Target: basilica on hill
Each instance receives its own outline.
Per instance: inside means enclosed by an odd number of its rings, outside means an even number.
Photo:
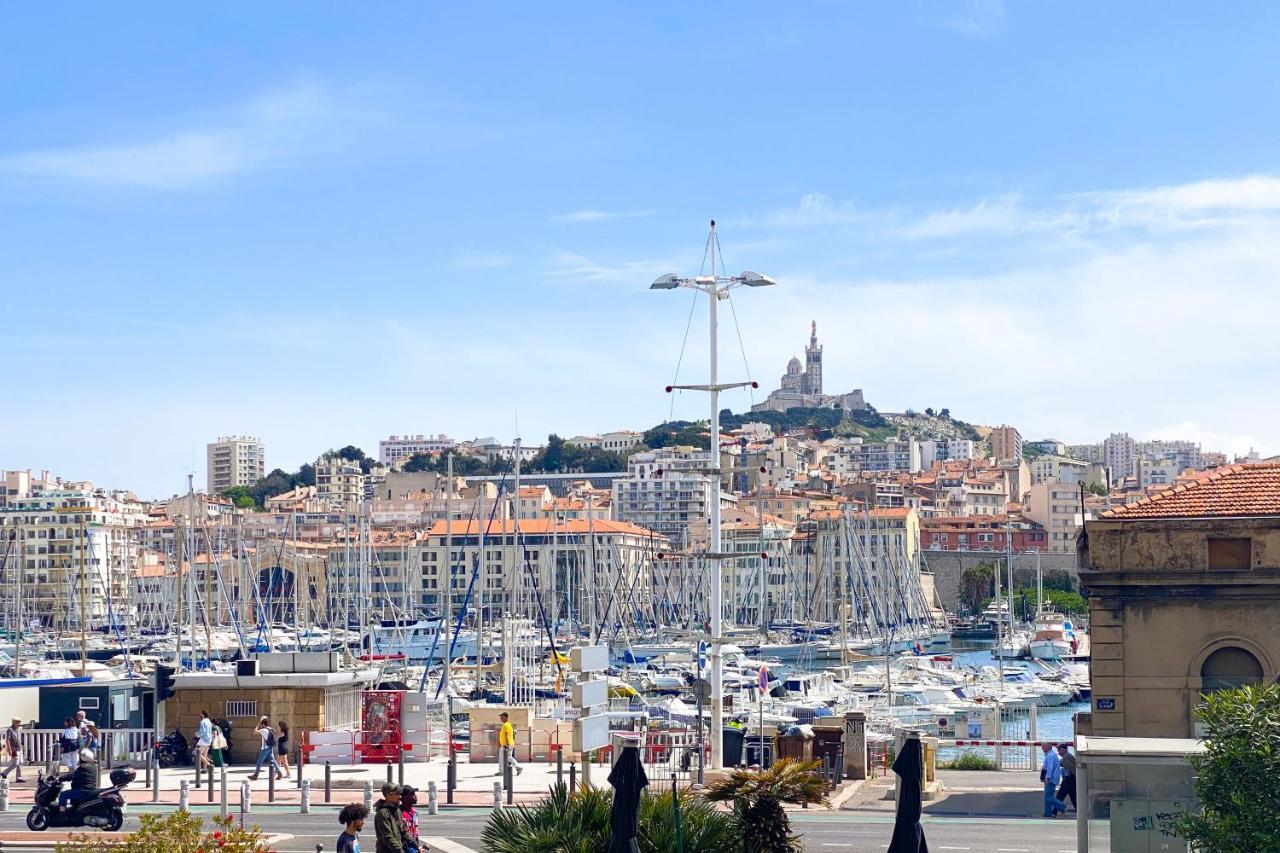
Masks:
[[[805,349],[805,360],[803,364],[797,356],[791,359],[777,389],[770,393],[766,400],[752,407],[752,411],[784,411],[795,408],[839,408],[851,411],[868,408],[860,388],[842,395],[827,395],[823,393],[822,359],[823,349],[817,339],[816,320],[811,323],[811,337]]]

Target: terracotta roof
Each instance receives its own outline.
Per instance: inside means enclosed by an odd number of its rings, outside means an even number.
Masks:
[[[1225,466],[1206,473],[1194,480],[1102,513],[1099,518],[1106,519],[1272,516],[1280,515],[1280,463]]]
[[[654,536],[652,531],[634,524],[606,519],[573,519],[558,521],[546,518],[520,519],[520,532],[527,535],[570,534],[586,534],[592,531],[596,536],[614,533],[645,537]],[[459,536],[476,536],[480,530],[480,523],[473,519],[465,521],[455,520],[451,526],[451,534]],[[486,526],[486,536],[509,535],[514,532],[514,519],[492,520]],[[445,520],[435,520],[427,534],[431,537],[443,537],[446,532]]]

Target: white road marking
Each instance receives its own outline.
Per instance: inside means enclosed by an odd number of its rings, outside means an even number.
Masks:
[[[477,853],[477,851],[461,844],[442,837],[424,836],[423,839],[431,849],[442,851],[442,853]]]

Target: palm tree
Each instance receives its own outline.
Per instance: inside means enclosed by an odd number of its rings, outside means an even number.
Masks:
[[[733,801],[742,821],[745,853],[789,853],[799,849],[798,840],[791,835],[789,821],[782,804],[826,803],[827,784],[818,771],[821,762],[780,759],[771,768],[763,770],[736,769],[707,788],[706,798],[711,801]]]

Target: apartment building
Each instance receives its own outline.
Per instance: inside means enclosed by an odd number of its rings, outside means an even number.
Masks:
[[[892,440],[884,442],[864,443],[861,438],[839,439],[822,459],[825,470],[832,474],[841,475],[855,474],[861,472],[917,472],[921,470],[921,459],[920,444],[913,438]]]
[[[1065,443],[1052,438],[1047,438],[1039,440],[1024,442],[1024,448],[1043,454],[1048,454],[1062,456],[1068,456],[1067,446]]]
[[[613,482],[613,518],[653,531],[669,540],[678,547],[687,541],[689,525],[699,519],[706,518],[710,510],[714,481],[711,475],[705,472],[712,466],[711,452],[687,446],[680,446],[636,453],[628,458],[628,475]]]
[[[20,598],[24,624],[33,621],[58,629],[79,629],[83,613],[86,627],[95,628],[111,624],[112,618],[121,623],[129,620],[129,570],[139,560],[136,532],[147,520],[146,509],[129,494],[95,489],[90,482],[60,482],[53,488],[40,488],[24,494],[6,495],[5,505],[0,508],[0,552],[9,555],[0,568],[0,619],[15,627]]]
[[[392,435],[387,439],[379,441],[379,460],[384,466],[395,467],[417,454],[430,454],[446,452],[457,446],[457,442],[446,435]]]
[[[1023,515],[1041,526],[1047,533],[1047,552],[1052,553],[1075,553],[1076,541],[1081,521],[1079,485],[1046,482],[1032,486]]]
[[[975,458],[975,443],[968,439],[939,439],[937,440],[924,440],[919,442],[920,452],[920,464],[923,469],[931,468],[937,462],[956,460],[969,460]]]
[[[206,491],[210,494],[220,494],[227,489],[238,486],[252,486],[265,476],[265,447],[259,439],[246,436],[225,436],[207,445],[207,476]]]
[[[1200,470],[1204,466],[1200,447],[1196,442],[1181,440],[1172,441],[1158,440],[1138,442],[1136,451],[1141,459],[1148,462],[1169,462],[1180,471],[1190,469]]]
[[[349,513],[353,513],[357,511],[365,497],[365,478],[359,463],[344,459],[334,454],[327,454],[317,459],[315,464],[316,486],[316,498],[325,504],[333,511]]]
[[[1017,515],[975,515],[925,518],[921,520],[921,547],[927,550],[942,551],[1004,552],[1007,545],[1014,554],[1048,551],[1047,532],[1039,524]]]
[[[1029,463],[1032,485],[1054,481],[1066,484],[1077,484],[1086,480],[1089,464],[1085,462],[1058,455],[1050,455],[1046,454],[1031,459]]]
[[[1136,463],[1138,458],[1137,443],[1126,433],[1113,433],[1103,443],[1103,450],[1104,462],[1108,469],[1111,485],[1119,485],[1124,483],[1126,479],[1136,474]]]
[[[1067,445],[1065,455],[1070,458],[1081,460],[1093,464],[1106,464],[1106,457],[1103,443]]]
[[[993,455],[997,461],[1017,459],[1021,458],[1023,450],[1023,443],[1021,435],[1017,429],[1008,425],[1002,425],[993,429],[989,437]]]
[[[722,521],[722,551],[741,555],[718,561],[722,575],[724,615],[740,624],[764,624],[769,620],[780,616],[779,609],[787,580],[786,573],[790,563],[792,539],[797,525],[766,511],[760,514],[758,504],[767,502],[762,496],[758,501],[742,500],[737,508],[725,512]],[[702,518],[691,526],[691,538],[700,547],[706,547],[709,532],[707,520]],[[701,588],[700,578],[695,575],[687,579],[692,588]],[[691,568],[700,573],[703,569],[700,564]]]
[[[419,570],[406,573],[417,580],[419,607],[437,613],[444,604],[444,584],[452,561],[454,610],[460,612],[474,573],[476,581],[468,607],[474,613],[482,604],[489,616],[536,607],[535,595],[550,618],[585,624],[604,616],[611,590],[620,590],[629,606],[647,607],[650,592],[648,567],[654,556],[669,547],[664,537],[631,523],[600,519],[577,519],[566,521],[532,519],[520,521],[518,533],[514,519],[483,524],[474,520],[456,521],[449,527],[439,520],[423,535],[417,559]],[[480,549],[480,532],[484,529],[484,548]],[[453,550],[450,558],[446,546],[451,541]]]

